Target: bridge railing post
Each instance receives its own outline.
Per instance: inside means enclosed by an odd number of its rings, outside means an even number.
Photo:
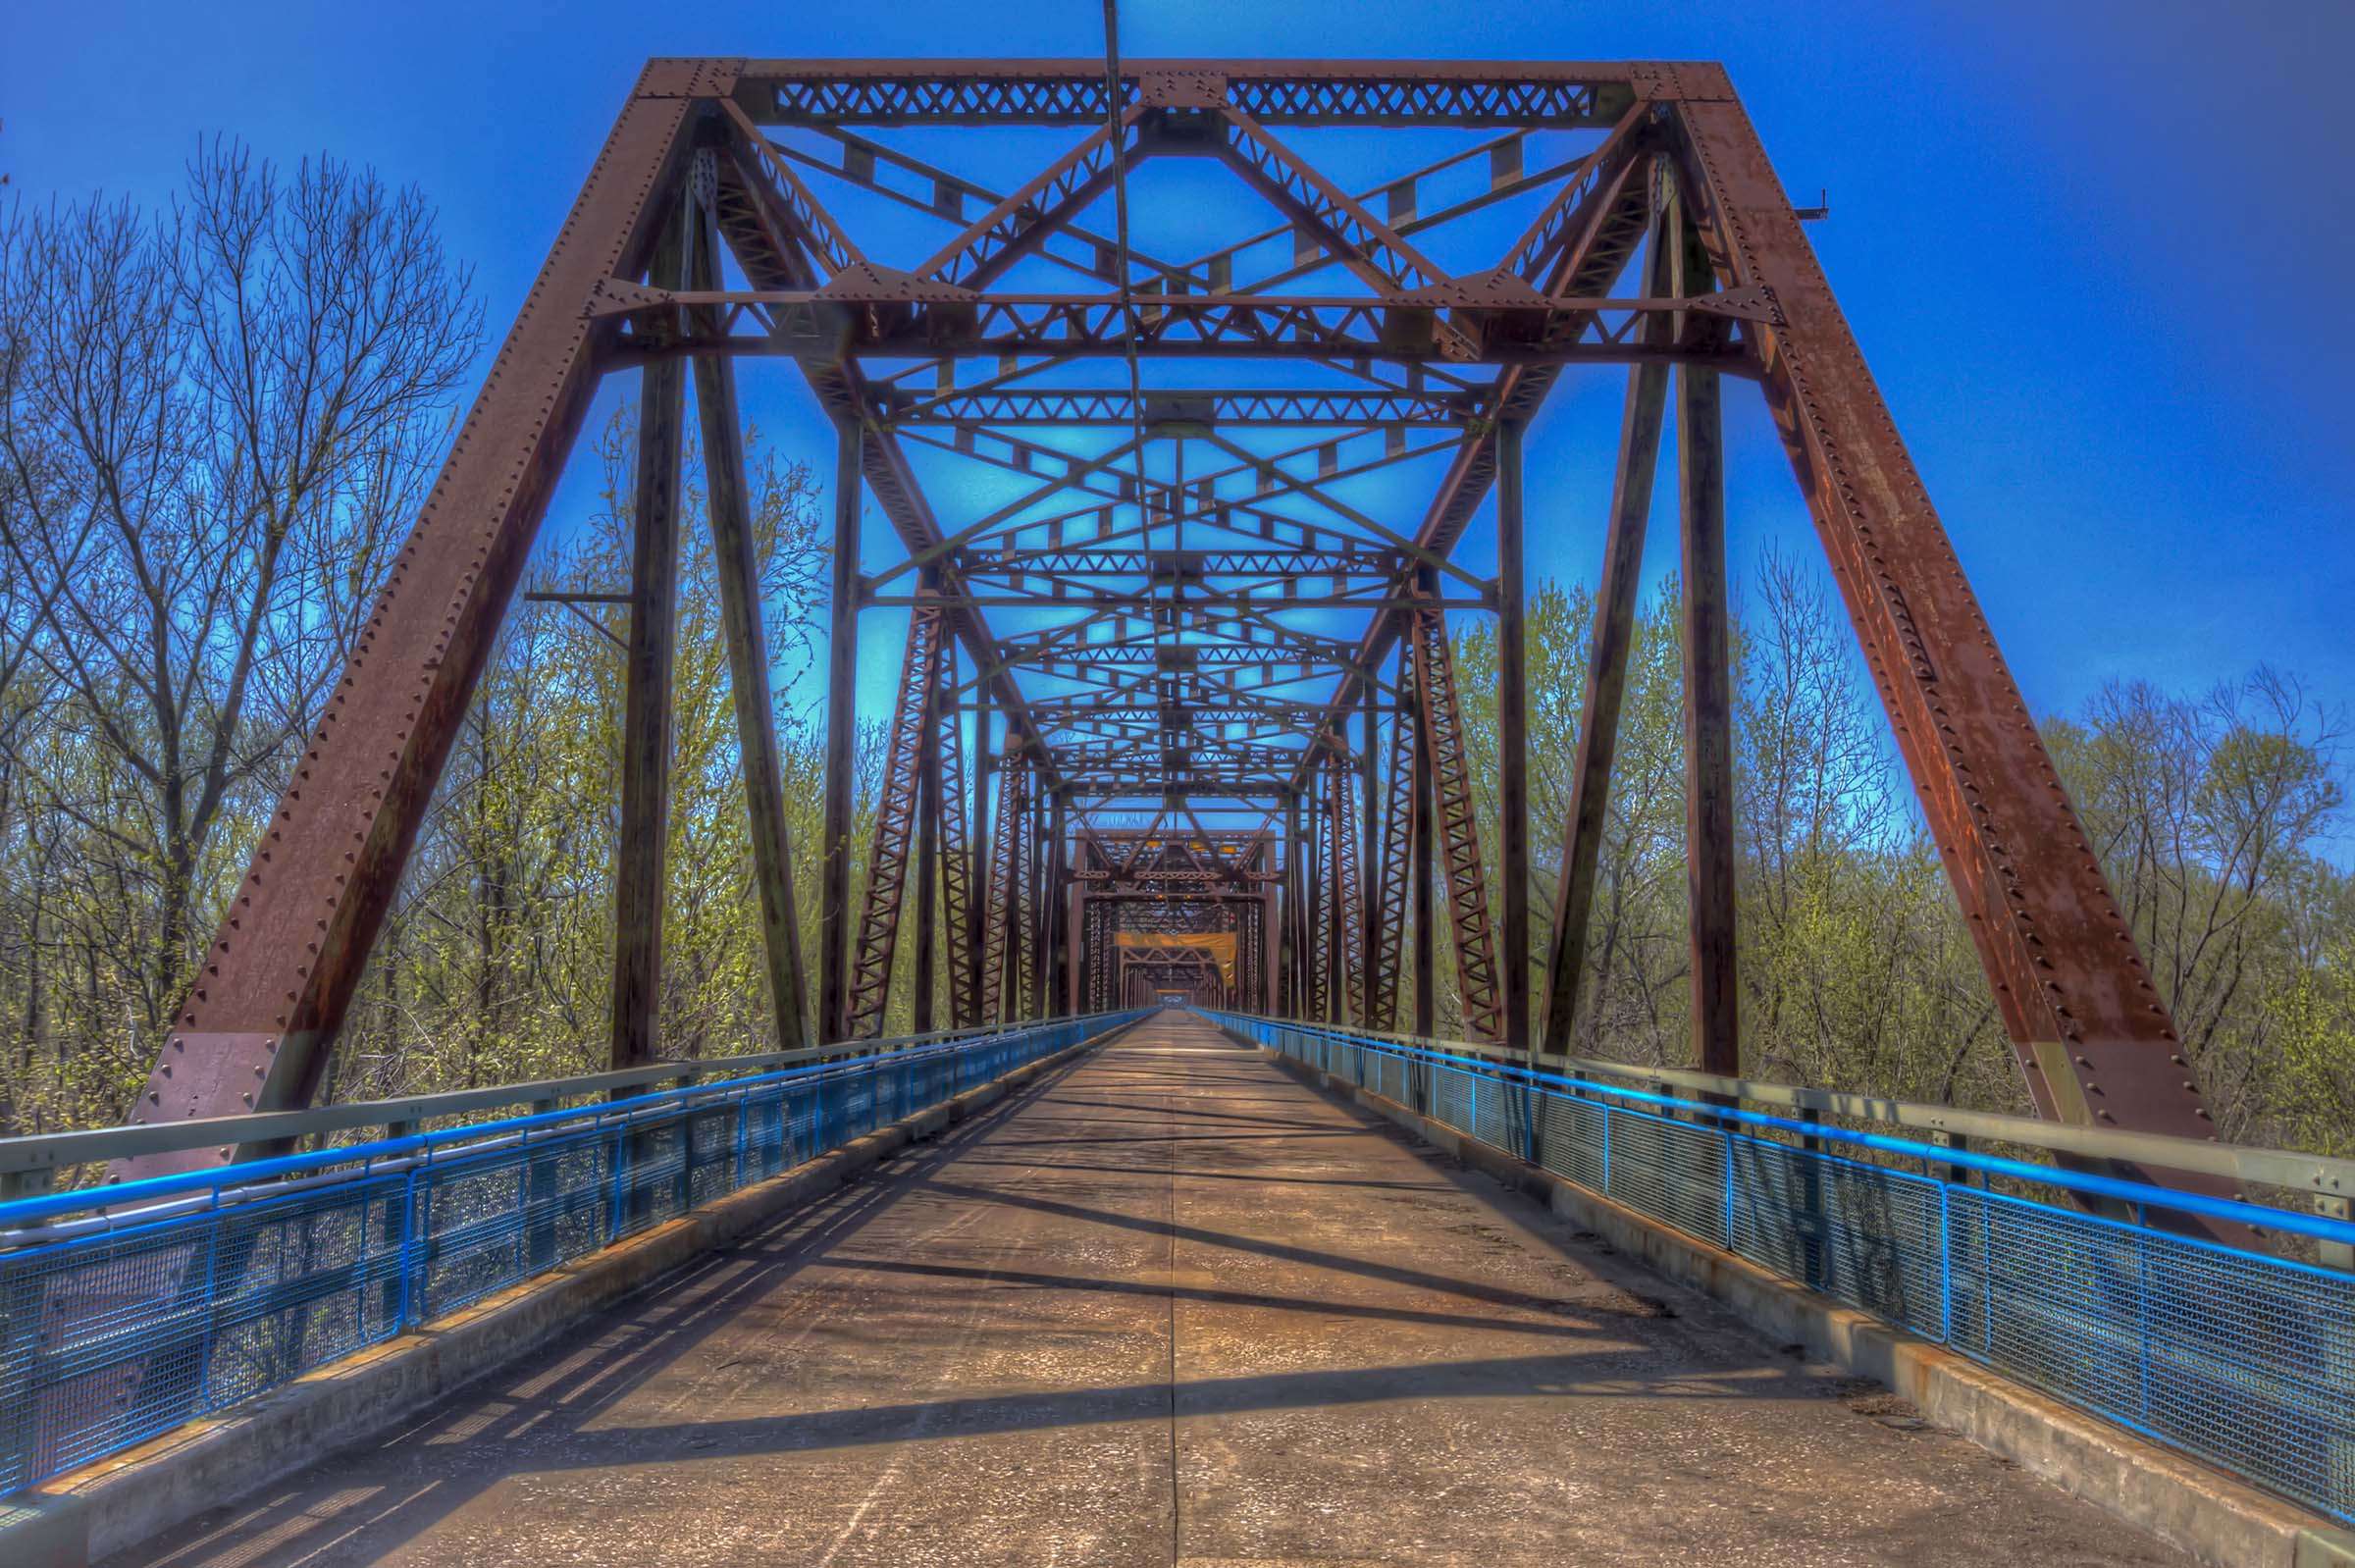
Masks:
[[[606,1229],[608,1242],[619,1237],[628,1229],[630,1212],[629,1191],[634,1141],[625,1118],[616,1122],[608,1131],[607,1160],[610,1192]]]
[[[1826,1266],[1825,1228],[1821,1165],[1822,1140],[1811,1134],[1802,1134],[1799,1146],[1808,1155],[1803,1162],[1804,1179],[1802,1225],[1805,1274],[1804,1282],[1811,1288],[1821,1289]],[[1809,1124],[1820,1122],[1820,1113],[1812,1107],[1801,1110],[1799,1120]]]
[[[2318,1243],[2318,1257],[2324,1266],[2345,1272],[2355,1272],[2355,1244],[2337,1241],[2325,1240]],[[2328,1218],[2343,1222],[2355,1217],[2348,1196],[2324,1194],[2314,1200],[2315,1211]]]
[[[534,1154],[527,1134],[524,1159],[528,1176],[524,1219],[527,1241],[526,1256],[529,1269],[534,1273],[552,1265],[556,1253],[555,1215],[559,1156],[547,1150]],[[542,1097],[528,1102],[527,1115],[539,1116],[557,1108],[553,1098]]]
[[[411,1328],[431,1316],[430,1272],[433,1260],[432,1237],[435,1203],[434,1162],[430,1148],[421,1162],[410,1170],[403,1227],[403,1243],[401,1324]]]

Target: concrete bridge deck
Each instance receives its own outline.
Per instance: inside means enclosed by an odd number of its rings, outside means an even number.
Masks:
[[[1168,1014],[741,1246],[678,1274],[569,1340],[447,1400],[406,1429],[114,1559],[118,1564],[1191,1564],[1201,1568],[1286,1564],[2172,1564],[2187,1560],[1954,1437],[1923,1426],[1886,1392],[1814,1375],[1701,1298],[1657,1280],[1528,1203],[1299,1084],[1189,1016]]]

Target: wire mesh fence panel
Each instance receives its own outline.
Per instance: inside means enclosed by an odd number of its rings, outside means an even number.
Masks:
[[[537,1141],[531,1145],[527,1231],[532,1240],[530,1259],[535,1268],[546,1268],[583,1256],[608,1244],[611,1216],[611,1158],[615,1139],[609,1132],[590,1131]]]
[[[204,1216],[151,1227],[135,1234],[26,1250],[6,1259],[7,1352],[0,1364],[0,1395],[7,1403],[5,1426],[0,1426],[0,1491],[8,1490],[167,1430],[201,1412],[218,1217]]]
[[[768,1179],[787,1167],[790,1142],[786,1093],[780,1091],[757,1093],[748,1097],[745,1153],[747,1181]]]
[[[1736,1135],[1726,1138],[1732,1173],[1730,1198],[1731,1249],[1777,1273],[1882,1318],[1934,1338],[1945,1334],[1944,1219],[1941,1183],[1879,1166],[1865,1165],[1772,1140]]]
[[[1609,1112],[1610,1162],[1608,1194],[1701,1238],[1724,1244],[1726,1237],[1726,1158],[1723,1138],[1715,1130],[1645,1113],[1613,1108]]]
[[[1882,1138],[1861,1160],[1830,1151],[1834,1129],[1742,1119],[1710,1103],[1670,1102],[1677,1116],[1629,1108],[1667,1099],[1631,1085],[1535,1077],[1438,1051],[1357,1039],[1365,1084],[1388,1098],[1425,1109],[1430,1118],[1543,1167],[1791,1279],[2350,1522],[2355,1522],[2355,1274],[2248,1251],[1928,1174],[1954,1168],[1953,1150]],[[1306,1035],[1273,1025],[1256,1034],[1306,1060]]]
[[[385,1220],[403,1200],[403,1181],[385,1179],[352,1184],[284,1202],[240,1207],[224,1213],[214,1240],[210,1321],[200,1404],[206,1410],[227,1406],[398,1332],[396,1316],[386,1312],[385,1282],[397,1281],[401,1260],[397,1228]]]
[[[1435,1120],[1459,1131],[1469,1131],[1473,1117],[1473,1097],[1477,1080],[1475,1075],[1452,1068],[1434,1069],[1432,1075],[1430,1116]]]
[[[698,1208],[735,1190],[737,1112],[733,1105],[723,1105],[690,1115],[684,1125],[687,1164],[686,1197],[688,1208]]]
[[[1604,1159],[1604,1109],[1583,1098],[1546,1092],[1540,1096],[1538,1138],[1542,1164],[1549,1170],[1597,1193],[1606,1186]]]
[[[828,1066],[432,1134],[397,1146],[417,1152],[381,1167],[351,1148],[323,1152],[283,1191],[227,1167],[190,1200],[209,1208],[0,1250],[0,1495],[70,1470],[240,1400],[766,1177],[984,1080],[1102,1032],[1133,1015],[1106,1015],[859,1063]],[[111,1199],[69,1195],[93,1212]]]
[[[626,1167],[627,1209],[626,1231],[644,1231],[686,1212],[690,1147],[686,1124],[676,1119],[632,1129]]]
[[[1519,1132],[1522,1092],[1517,1085],[1491,1081],[1481,1085],[1475,1098],[1469,1130],[1475,1138],[1493,1146],[1518,1152],[1524,1144]]]
[[[1964,1187],[1949,1189],[1950,1342],[2008,1373],[2347,1518],[2355,1518],[2355,1278]]]
[[[1733,1170],[1729,1249],[1784,1278],[1812,1284],[1821,1277],[1820,1196],[1815,1164],[1804,1152],[1792,1146],[1760,1139],[1738,1138],[1731,1151]]]
[[[786,1124],[789,1131],[786,1165],[798,1165],[821,1152],[820,1127],[821,1096],[819,1086],[812,1082],[796,1086],[788,1091]]]
[[[877,1124],[877,1108],[875,1074],[870,1071],[846,1074],[843,1083],[843,1118],[844,1141],[871,1132]]]
[[[1944,1324],[1943,1196],[1940,1182],[1885,1167],[1817,1155],[1824,1171],[1827,1269],[1821,1289],[1834,1297],[1888,1321],[1934,1338],[1942,1335]]]

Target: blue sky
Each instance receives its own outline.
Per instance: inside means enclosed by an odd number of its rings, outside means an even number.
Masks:
[[[2346,290],[2334,270],[2355,248],[2355,211],[2343,184],[2355,111],[2340,77],[2355,36],[2355,5],[2270,0],[2219,9],[2182,0],[1786,5],[1735,8],[1533,0],[1481,8],[1420,0],[1218,5],[1124,0],[1126,54],[1717,59],[1728,64],[1786,183],[1803,201],[1824,188],[1833,213],[1810,234],[2033,707],[2066,710],[2117,675],[2192,689],[2272,661],[2334,704],[2355,701],[2355,550]],[[142,5],[85,3],[19,9],[0,59],[0,170],[28,200],[106,189],[159,197],[200,133],[226,130],[282,160],[324,149],[422,186],[439,204],[451,251],[473,263],[494,334],[503,332],[642,59],[649,54],[849,55],[1097,54],[1103,46],[1096,1],[857,7],[813,32],[817,8],[697,4]],[[1592,581],[1601,543],[1592,453],[1617,411],[1615,375],[1560,394],[1531,441],[1531,572]],[[1733,389],[1731,529],[1738,561],[1774,543],[1814,549],[1787,472],[1750,393]],[[897,629],[879,613],[863,634],[864,694],[880,700],[896,677]],[[748,405],[780,440],[827,451],[806,409],[748,390]],[[1654,566],[1673,557],[1673,530],[1657,529]]]

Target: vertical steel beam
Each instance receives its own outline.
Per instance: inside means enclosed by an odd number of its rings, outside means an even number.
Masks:
[[[1546,1053],[1567,1054],[1584,971],[1586,941],[1607,815],[1608,791],[1633,639],[1646,529],[1651,504],[1668,381],[1667,364],[1649,361],[1630,369],[1605,547],[1590,643],[1586,687],[1563,841],[1549,954],[1541,1044]],[[1663,224],[1655,220],[1648,238],[1647,294],[1657,297],[1669,285]],[[1674,325],[1666,313],[1652,312],[1641,326],[1648,341],[1664,344]]]
[[[1736,963],[1736,865],[1732,765],[1732,702],[1720,381],[1719,372],[1688,364],[1678,366],[1677,446],[1681,525],[1682,635],[1685,682],[1686,827],[1692,1039],[1696,1066],[1703,1071],[1738,1077],[1741,1069]],[[1671,289],[1680,298],[1706,286],[1707,258],[1694,248],[1680,215],[1672,209],[1669,245],[1676,270]]]
[[[1047,831],[1041,871],[1040,902],[1042,921],[1039,967],[1039,1013],[1041,1017],[1063,1017],[1065,937],[1063,889],[1066,881],[1066,798],[1063,790],[1051,791],[1046,802]]]
[[[846,419],[839,424],[828,651],[827,711],[822,785],[824,851],[820,896],[820,1041],[832,1044],[849,1036],[850,886],[855,778],[857,638],[859,601],[864,434],[859,424]]]
[[[1115,1004],[1114,975],[1116,929],[1108,902],[1099,898],[1086,900],[1085,910],[1088,922],[1088,988],[1089,1010],[1093,1012],[1109,1011]]]
[[[1331,1023],[1334,1019],[1334,995],[1327,880],[1329,860],[1330,815],[1323,793],[1330,780],[1330,769],[1320,765],[1307,769],[1307,792],[1304,804],[1304,833],[1307,861],[1304,879],[1303,914],[1305,923],[1306,1016],[1313,1021]]]
[[[1417,842],[1414,833],[1415,761],[1413,741],[1414,723],[1409,711],[1414,703],[1409,645],[1400,645],[1399,706],[1391,724],[1381,819],[1381,833],[1371,885],[1368,968],[1368,1026],[1386,1033],[1397,1029],[1404,940],[1409,918],[1410,887]]]
[[[1074,1016],[1087,1012],[1083,999],[1084,926],[1082,914],[1084,903],[1078,882],[1071,881],[1065,885],[1062,895],[1064,933],[1064,976],[1061,994],[1066,1013]]]
[[[976,967],[972,953],[978,876],[967,802],[963,716],[957,705],[957,645],[953,639],[943,650],[933,701],[931,734],[935,772],[936,826],[940,842],[941,915],[944,932],[946,986],[950,1001],[949,1019],[952,1028],[970,1027],[977,1018]]]
[[[973,789],[972,878],[967,952],[974,1027],[997,1023],[1001,950],[993,958],[991,945],[1002,940],[1002,892],[998,883],[996,827],[1003,813],[993,815],[991,780],[1001,772],[995,759],[990,709],[985,705],[975,710],[975,760]]]
[[[1321,830],[1321,929],[1326,1021],[1338,1024],[1346,1021],[1345,949],[1347,942],[1341,875],[1346,826],[1342,819],[1342,803],[1349,788],[1344,765],[1337,752],[1330,754],[1323,769],[1325,796],[1319,815]]]
[[[1360,715],[1364,738],[1358,754],[1359,775],[1354,785],[1358,792],[1358,821],[1361,833],[1358,849],[1359,883],[1356,928],[1350,934],[1359,986],[1355,994],[1356,1021],[1362,1026],[1370,1023],[1375,970],[1374,949],[1380,868],[1380,693],[1374,681],[1364,682]]]
[[[907,869],[916,827],[921,781],[929,749],[929,706],[938,682],[934,666],[951,642],[947,609],[920,597],[909,624],[900,683],[888,734],[864,895],[851,965],[845,1038],[875,1038],[882,1032],[892,987],[899,937],[904,921]]]
[[[942,683],[935,667],[924,694],[916,821],[916,883],[914,898],[913,995],[912,1027],[916,1034],[932,1033],[937,1026],[936,1011],[939,859],[942,774],[939,725],[936,712]],[[955,642],[946,630],[945,618],[935,664],[952,661]]]
[[[1283,835],[1279,943],[1280,978],[1279,1012],[1286,1018],[1305,1018],[1300,935],[1303,859],[1304,849],[1301,841],[1299,797],[1296,792],[1286,790],[1282,796]]]
[[[1462,726],[1462,711],[1443,613],[1435,607],[1416,612],[1411,632],[1417,663],[1416,681],[1432,763],[1435,813],[1433,841],[1448,904],[1464,1027],[1476,1039],[1500,1040],[1503,1032],[1503,1006],[1488,904],[1488,891]]]
[[[632,513],[634,537],[619,783],[620,810],[614,896],[616,920],[608,1063],[616,1070],[656,1060],[669,823],[669,791],[683,444],[685,367],[678,358],[660,358],[642,369]],[[657,286],[682,286],[688,229],[676,214],[657,246],[651,277]]]
[[[1019,789],[1019,799],[1011,796],[1014,838],[1010,862],[1010,936],[1008,945],[1006,993],[1008,1021],[1023,1021],[1035,1017],[1034,975],[1036,935],[1037,837],[1036,790],[1040,772],[1035,752],[1026,748],[1010,777]]]
[[[1027,754],[1018,752],[1008,756],[998,767],[999,781],[995,810],[983,956],[984,1022],[1003,1025],[1022,1017],[1025,876],[1028,811],[1027,787],[1030,771]]]
[[[799,1050],[806,1043],[807,1010],[790,840],[785,814],[783,770],[770,687],[770,670],[743,440],[743,425],[731,360],[700,354],[692,362],[706,468],[714,558],[747,806],[750,844],[777,1042],[779,1050]],[[718,288],[717,232],[706,216],[699,227],[691,276],[697,289]]]
[[[1414,1006],[1412,1033],[1425,1038],[1435,1034],[1437,1023],[1435,843],[1436,786],[1429,736],[1418,683],[1411,711],[1401,715],[1401,722],[1412,724],[1412,905]],[[1423,573],[1423,593],[1433,592],[1432,573]],[[1404,647],[1409,669],[1414,663],[1412,639]]]
[[[1334,977],[1332,997],[1334,1022],[1366,1022],[1365,930],[1360,834],[1357,817],[1358,774],[1346,753],[1336,748],[1331,758],[1331,793],[1329,808],[1332,820],[1331,894],[1330,926]]]
[[[1531,998],[1528,827],[1526,646],[1524,612],[1523,424],[1507,418],[1497,430],[1497,632],[1499,666],[1498,707],[1500,875],[1502,883],[1501,973],[1505,1046],[1515,1050],[1531,1049],[1530,1018]]]
[[[1274,885],[1269,885],[1259,894],[1256,937],[1262,948],[1258,988],[1250,1004],[1254,1010],[1266,1015],[1274,1015],[1282,1012],[1278,993],[1278,980],[1280,937],[1277,928],[1278,896]]]

